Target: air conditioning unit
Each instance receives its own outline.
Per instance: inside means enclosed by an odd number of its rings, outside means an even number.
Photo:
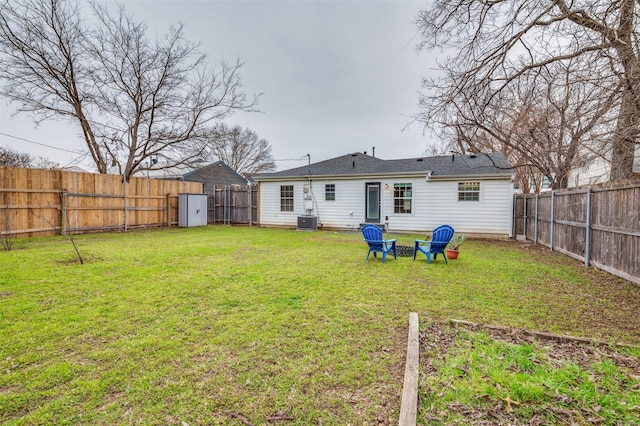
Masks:
[[[318,224],[316,216],[299,216],[297,219],[297,229],[300,230],[310,231],[314,231],[318,229]]]

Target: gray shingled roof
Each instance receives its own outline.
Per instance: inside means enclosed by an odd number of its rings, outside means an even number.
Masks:
[[[274,178],[299,177],[338,176],[351,176],[381,174],[391,174],[400,175],[404,173],[411,174],[432,172],[432,176],[441,176],[504,175],[512,175],[514,172],[510,163],[502,153],[497,153],[469,155],[456,155],[390,160],[385,160],[360,153],[354,153],[312,164],[272,173],[259,174],[253,177],[256,181]]]

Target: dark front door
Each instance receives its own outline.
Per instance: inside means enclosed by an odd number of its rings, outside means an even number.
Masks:
[[[381,186],[379,182],[375,183],[365,183],[366,191],[366,212],[365,223],[380,223],[380,198]]]

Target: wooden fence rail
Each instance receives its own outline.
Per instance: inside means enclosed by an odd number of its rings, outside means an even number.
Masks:
[[[0,167],[0,235],[23,237],[51,235],[63,232],[78,233],[160,226],[169,226],[178,224],[178,193],[202,193],[202,183],[139,178],[133,178],[124,183],[121,176],[48,170]]]
[[[587,266],[592,265],[629,280],[640,285],[640,182],[627,184],[614,184],[548,192],[532,195],[516,195],[514,206],[514,226],[516,236],[530,240],[580,260]]]

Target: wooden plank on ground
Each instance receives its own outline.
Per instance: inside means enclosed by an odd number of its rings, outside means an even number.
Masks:
[[[419,360],[419,338],[418,313],[410,313],[409,318],[409,326],[407,350],[404,381],[399,420],[399,426],[415,426],[417,415],[418,374]]]

